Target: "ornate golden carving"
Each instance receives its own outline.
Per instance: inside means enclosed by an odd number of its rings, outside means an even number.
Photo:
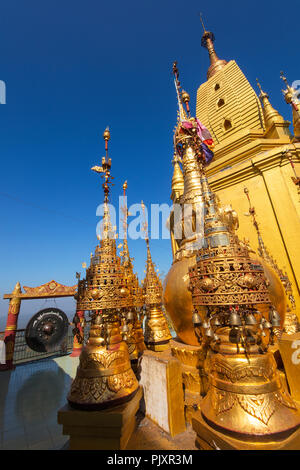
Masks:
[[[31,287],[23,286],[25,293],[22,297],[25,297],[25,295],[32,297],[57,296],[62,295],[70,296],[74,295],[77,287],[77,285],[71,286],[67,286],[60,284],[53,280],[49,282],[40,286],[35,287]]]

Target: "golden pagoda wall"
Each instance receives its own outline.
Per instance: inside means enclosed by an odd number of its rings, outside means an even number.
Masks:
[[[223,69],[218,72],[210,79],[199,87],[197,95],[197,100],[196,113],[197,117],[211,132],[216,143],[221,142],[230,134],[238,132],[242,129],[248,128],[252,129],[263,130],[263,118],[261,105],[258,98],[250,84],[236,62],[232,60]],[[225,119],[231,120],[232,124],[232,130],[226,132],[223,126]],[[224,99],[224,105],[220,107],[217,105],[220,99]],[[219,88],[215,90],[217,84]]]
[[[290,164],[284,153],[288,149],[292,154],[297,174],[300,174],[300,143],[292,144],[287,122],[265,132],[261,105],[254,90],[238,66],[234,61],[230,61],[224,68],[199,87],[197,95],[197,118],[207,126],[215,140],[215,156],[207,171],[212,190],[216,192],[224,204],[231,204],[238,214],[240,226],[237,236],[249,239],[251,247],[256,251],[258,246],[257,235],[250,218],[243,215],[249,211],[249,205],[244,193],[245,186],[249,189],[252,203],[255,207],[260,228],[265,244],[281,269],[286,270],[293,287],[293,291],[296,302],[298,319],[300,316],[300,298],[299,294],[300,276],[300,203],[297,188],[291,178],[294,174]],[[233,127],[227,132],[222,126],[225,119],[230,119]],[[217,108],[217,102],[222,97],[226,102],[221,108]],[[218,83],[220,87],[216,92],[213,87]]]

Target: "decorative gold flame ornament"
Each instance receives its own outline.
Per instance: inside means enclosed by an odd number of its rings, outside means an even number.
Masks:
[[[286,272],[284,273],[279,267],[276,261],[272,256],[269,251],[266,247],[263,240],[256,217],[256,212],[254,206],[252,206],[249,193],[249,191],[245,186],[244,191],[249,203],[249,214],[251,215],[253,224],[256,230],[258,239],[258,252],[260,256],[267,264],[273,268],[279,277],[282,284],[284,288],[287,300],[287,304],[285,316],[283,324],[283,329],[282,331],[288,334],[292,334],[296,333],[300,331],[300,327],[297,316],[295,312],[296,307],[295,303],[295,299],[293,293],[292,285],[290,281]]]
[[[146,315],[144,337],[147,348],[156,351],[163,351],[169,348],[169,342],[172,337],[168,325],[168,323],[164,315],[162,308],[162,285],[158,275],[155,269],[155,265],[152,260],[150,250],[146,219],[143,225],[147,248],[147,257],[146,274],[143,283],[143,290]],[[142,207],[144,212],[144,205],[142,201]]]
[[[123,194],[125,203],[122,209],[124,215],[123,222],[124,239],[122,244],[118,246],[123,249],[120,253],[122,262],[121,262],[124,272],[125,286],[130,291],[132,298],[132,304],[128,310],[123,312],[122,319],[122,326],[123,338],[127,343],[129,351],[132,367],[136,370],[138,359],[146,348],[144,341],[144,337],[140,319],[142,318],[143,296],[142,288],[139,284],[138,276],[133,271],[133,260],[130,256],[127,239],[127,219],[129,215],[126,202],[126,198],[127,180],[123,185]]]
[[[121,259],[116,255],[116,235],[111,225],[108,203],[111,161],[108,157],[108,142],[110,135],[108,127],[103,134],[105,142],[106,156],[102,158],[102,167],[96,166],[91,169],[104,176],[104,212],[102,224],[102,237],[100,242],[91,258],[90,265],[86,271],[86,278],[78,282],[77,305],[78,310],[89,310],[92,314],[92,322],[88,341],[81,353],[76,376],[72,383],[68,398],[69,403],[74,407],[84,409],[101,409],[122,403],[129,400],[138,389],[138,382],[131,367],[127,344],[120,333],[120,315],[132,306],[133,301],[130,291],[126,286],[124,268],[121,263]]]
[[[190,286],[194,308],[193,322],[198,339],[209,360],[209,388],[207,394],[201,403],[201,412],[204,419],[210,427],[239,439],[244,439],[272,441],[291,434],[300,426],[300,415],[294,402],[283,388],[273,354],[267,350],[273,338],[275,329],[280,327],[281,317],[271,304],[262,265],[253,263],[249,255],[248,249],[229,228],[220,215],[214,194],[210,189],[201,160],[200,162],[201,180],[205,204],[204,223],[204,243],[197,253],[196,264],[189,269]],[[267,318],[260,309],[261,304],[270,312]]]

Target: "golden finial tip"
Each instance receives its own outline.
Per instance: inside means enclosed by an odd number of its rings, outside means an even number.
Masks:
[[[202,14],[200,11],[200,19],[203,29],[204,32],[206,32],[206,31],[203,20]]]
[[[244,192],[245,194],[249,193],[249,191],[247,187],[244,187]]]
[[[123,185],[123,190],[126,190],[128,186],[127,181],[128,180],[126,180]]]
[[[110,134],[109,127],[107,126],[103,134],[103,137],[105,141],[108,141],[110,138]]]
[[[190,100],[190,96],[187,92],[183,90],[181,94],[181,96],[183,103],[188,103]]]

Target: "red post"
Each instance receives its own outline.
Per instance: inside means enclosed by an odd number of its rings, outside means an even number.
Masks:
[[[20,296],[21,292],[21,287],[19,281],[15,286],[15,287],[12,293],[12,298],[10,299],[6,327],[5,331],[4,340],[6,348],[6,365],[0,365],[1,370],[13,369],[13,357],[14,353],[15,341],[17,327],[18,317],[20,310],[21,300]]]
[[[84,311],[82,310],[77,310],[74,319],[75,326],[73,331],[74,331],[73,349],[71,354],[70,357],[78,357],[81,353],[83,347],[84,333]]]

